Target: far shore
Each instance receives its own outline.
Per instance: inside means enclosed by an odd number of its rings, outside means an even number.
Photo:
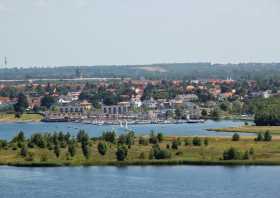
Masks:
[[[239,127],[233,127],[217,128],[213,128],[207,129],[208,131],[223,132],[229,132],[248,133],[263,133],[267,131],[268,131],[272,132],[270,133],[276,135],[280,135],[280,126],[241,126]]]

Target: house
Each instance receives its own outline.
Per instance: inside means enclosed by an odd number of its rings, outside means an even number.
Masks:
[[[116,105],[102,105],[101,110],[102,108],[102,112],[103,114],[112,115],[118,115],[127,114],[129,111],[129,106],[130,106],[128,102],[121,102]]]
[[[143,106],[149,109],[156,109],[157,107],[157,101],[152,98],[148,100],[144,100],[143,102]]]
[[[199,119],[201,116],[201,110],[199,106],[191,102],[186,102],[185,104],[184,102],[185,109],[185,113],[186,113],[188,118],[193,119]]]
[[[86,101],[78,102],[80,101],[73,101],[69,103],[60,104],[58,107],[60,113],[84,113],[89,112],[92,108],[92,107],[91,103],[90,103]]]
[[[197,95],[193,94],[183,94],[185,95],[180,95],[176,96],[176,99],[179,100],[183,100],[184,102],[193,101],[198,101],[198,99],[199,99]]]

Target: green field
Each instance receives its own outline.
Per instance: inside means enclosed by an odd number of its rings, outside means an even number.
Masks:
[[[38,114],[23,114],[20,118],[16,118],[14,114],[0,114],[0,122],[29,122],[33,121],[31,122],[36,122],[40,121],[43,117],[42,115]]]
[[[276,135],[280,135],[280,126],[241,126],[239,127],[233,127],[219,128],[207,129],[208,131],[225,132],[232,132],[249,133],[263,133],[267,131],[269,131],[273,134]]]
[[[99,153],[97,147],[100,140],[90,140],[89,147],[90,154],[88,159],[85,158],[82,152],[81,146],[78,142],[76,145],[76,153],[74,157],[69,156],[67,147],[61,148],[59,157],[56,157],[53,150],[50,150],[46,148],[42,149],[37,147],[32,148],[28,148],[28,152],[33,157],[24,157],[19,154],[21,149],[13,144],[9,144],[9,146],[0,150],[0,164],[5,165],[30,166],[40,166],[85,165],[165,165],[188,164],[213,165],[240,165],[238,164],[251,165],[255,164],[262,165],[280,165],[280,140],[276,138],[269,142],[255,142],[253,137],[241,137],[240,141],[232,141],[231,138],[208,138],[209,142],[208,146],[203,145],[201,146],[185,145],[184,142],[185,137],[180,137],[181,144],[177,149],[167,148],[171,153],[171,157],[167,159],[155,160],[157,159],[150,159],[150,152],[152,148],[153,144],[143,145],[138,144],[138,138],[135,139],[135,143],[128,151],[127,158],[123,161],[117,161],[116,156],[117,144],[107,143],[108,147],[108,151],[104,156]],[[255,153],[249,160],[222,160],[224,150],[228,149],[231,147],[238,149],[242,153],[252,148],[254,149]],[[163,141],[159,144],[161,149],[166,149],[167,144],[171,145],[175,137],[165,137]],[[188,136],[188,140],[192,141],[192,138]]]

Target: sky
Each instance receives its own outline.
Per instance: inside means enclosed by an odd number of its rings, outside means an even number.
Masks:
[[[4,65],[4,57],[7,57],[9,67],[57,66],[141,64],[160,63],[191,62],[235,63],[242,62],[280,62],[280,0],[275,0],[0,0],[0,66]]]

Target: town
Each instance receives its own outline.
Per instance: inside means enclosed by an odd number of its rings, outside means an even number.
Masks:
[[[20,118],[24,114],[39,114],[43,116],[41,121],[50,122],[77,122],[100,125],[107,124],[113,125],[114,124],[126,127],[130,124],[152,124],[189,123],[204,122],[205,119],[217,119],[221,118],[238,119],[253,119],[254,112],[251,106],[253,100],[257,98],[267,98],[280,94],[277,90],[265,89],[254,80],[240,81],[232,80],[230,76],[225,79],[193,80],[136,80],[128,78],[120,79],[99,79],[94,80],[84,79],[82,77],[75,81],[51,81],[45,80],[17,82],[2,82],[0,86],[0,107],[1,115],[14,114],[15,118]]]

